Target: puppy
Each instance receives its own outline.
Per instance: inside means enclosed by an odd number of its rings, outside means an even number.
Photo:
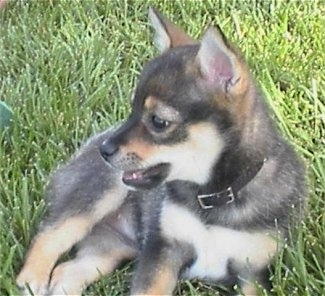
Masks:
[[[69,162],[55,173],[47,191],[48,211],[28,253],[26,261],[16,281],[26,294],[31,290],[35,295],[79,295],[85,287],[103,275],[112,272],[121,261],[137,258],[138,262],[131,286],[131,295],[171,295],[180,277],[191,279],[196,278],[232,286],[237,284],[245,295],[256,295],[255,282],[266,285],[268,265],[279,248],[278,241],[287,235],[288,226],[292,217],[300,219],[303,212],[305,189],[305,172],[292,148],[277,131],[244,59],[218,28],[209,28],[198,43],[155,10],[150,8],[149,16],[156,33],[156,42],[161,54],[147,65],[142,72],[134,95],[131,116],[117,128],[108,130],[91,138]],[[77,251],[75,259],[55,266],[59,256],[77,244]]]

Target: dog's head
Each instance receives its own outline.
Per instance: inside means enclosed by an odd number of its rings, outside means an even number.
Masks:
[[[173,180],[177,179],[195,182],[201,184],[207,182],[211,172],[225,148],[231,141],[247,115],[250,104],[251,81],[246,64],[226,39],[220,30],[212,27],[205,32],[201,42],[197,42],[153,9],[149,9],[149,16],[156,33],[156,43],[162,54],[150,62],[143,70],[132,101],[132,112],[128,120],[117,129],[115,133],[102,144],[100,148],[101,155],[112,166],[123,171],[123,182],[127,185],[137,188],[150,188],[165,180]]]

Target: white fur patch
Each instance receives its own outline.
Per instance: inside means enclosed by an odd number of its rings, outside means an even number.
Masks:
[[[215,127],[210,123],[200,123],[189,127],[189,139],[183,143],[166,146],[159,146],[155,152],[145,162],[153,165],[158,163],[167,162],[171,164],[171,169],[167,181],[176,180],[176,179],[181,180],[192,181],[201,184],[205,183],[208,179],[212,168],[222,151],[224,146],[224,142],[221,136],[217,132]]]
[[[205,225],[192,213],[186,209],[167,201],[164,205],[161,218],[161,224],[164,236],[172,240],[176,240],[189,243],[194,246],[197,254],[197,260],[184,276],[191,278],[207,278],[217,280],[222,278],[227,275],[227,265],[229,259],[233,259],[237,263],[258,268],[262,267],[268,263],[271,257],[275,254],[277,247],[277,243],[270,235],[260,232],[251,233],[242,231],[233,230],[228,228],[217,226]]]

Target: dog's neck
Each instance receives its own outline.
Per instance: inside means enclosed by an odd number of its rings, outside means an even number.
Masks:
[[[203,195],[207,195],[225,191],[231,188],[236,191],[238,191],[243,187],[244,187],[255,177],[262,167],[267,158],[266,156],[257,154],[251,155],[242,152],[236,151],[226,151],[221,157],[213,169],[210,180],[205,184],[200,186],[199,194]],[[235,194],[238,192],[234,192]]]
[[[172,181],[167,183],[167,189],[169,193],[168,198],[178,203],[182,203],[184,205],[197,208],[208,213],[207,209],[218,208],[230,203],[239,204],[245,202],[245,197],[241,195],[241,190],[256,176],[263,166],[266,159],[260,155],[254,154],[254,157],[241,153],[224,153],[214,168],[210,179],[207,183],[200,185],[190,182],[178,180]],[[238,157],[242,154],[246,156]]]

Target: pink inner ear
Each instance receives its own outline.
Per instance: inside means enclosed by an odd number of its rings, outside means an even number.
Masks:
[[[229,83],[233,78],[235,74],[234,71],[234,66],[232,63],[232,55],[230,50],[224,42],[220,32],[217,31],[212,28],[209,28],[203,37],[200,49],[198,53],[198,59],[202,74],[206,84],[207,84],[211,87],[218,87],[226,91],[228,87]]]
[[[232,65],[228,57],[221,51],[219,51],[219,53],[215,56],[213,58],[211,57],[207,63],[203,73],[205,77],[209,83],[217,84],[223,87],[225,87],[228,81],[232,79],[233,75]]]

